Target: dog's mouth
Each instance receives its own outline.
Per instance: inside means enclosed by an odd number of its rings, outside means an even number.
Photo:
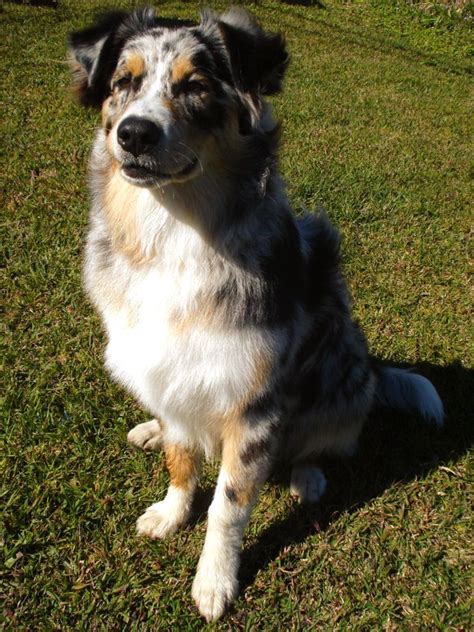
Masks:
[[[161,184],[167,181],[180,181],[185,179],[193,173],[198,163],[198,158],[193,158],[183,169],[173,172],[162,172],[156,169],[147,167],[134,163],[124,163],[121,168],[123,175],[132,182],[144,186],[151,186],[154,184]]]

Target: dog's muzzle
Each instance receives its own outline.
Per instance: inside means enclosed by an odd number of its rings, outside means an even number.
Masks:
[[[127,178],[135,182],[145,184],[150,184],[163,182],[165,180],[179,180],[184,179],[193,172],[198,163],[197,159],[193,159],[190,163],[180,170],[172,173],[166,173],[158,171],[157,170],[129,162],[122,165],[122,171]]]
[[[117,142],[127,155],[122,164],[122,173],[128,181],[141,186],[148,186],[159,185],[172,181],[183,181],[193,173],[198,163],[198,159],[190,157],[188,162],[183,166],[176,165],[178,169],[171,171],[164,171],[160,168],[159,151],[159,145],[164,135],[164,130],[155,123],[145,118],[136,116],[129,116],[120,123],[117,130]]]
[[[163,130],[150,120],[135,116],[129,116],[122,121],[119,126],[117,132],[117,140],[122,149],[136,157],[148,153],[156,146],[163,134]]]

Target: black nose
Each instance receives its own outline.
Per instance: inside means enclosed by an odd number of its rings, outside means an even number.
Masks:
[[[153,122],[144,118],[134,116],[130,116],[123,120],[118,127],[117,134],[118,141],[121,147],[126,151],[131,153],[135,156],[146,153],[158,142],[162,134],[162,130]]]

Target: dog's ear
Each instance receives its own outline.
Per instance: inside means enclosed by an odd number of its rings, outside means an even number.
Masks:
[[[282,82],[289,60],[284,39],[281,34],[268,33],[263,30],[258,23],[246,10],[239,8],[232,8],[219,18],[219,25],[230,60],[232,76],[235,84],[242,92],[252,94],[256,96],[275,94],[281,90]]]
[[[103,16],[91,27],[84,30],[74,32],[69,35],[68,44],[73,75],[73,87],[80,101],[84,105],[99,108],[110,92],[110,82],[123,47],[127,39],[134,34],[144,31],[156,25],[156,21],[153,9],[145,9],[131,14],[119,11],[108,13]]]
[[[120,52],[116,38],[117,31],[129,15],[124,12],[111,12],[101,17],[92,27],[71,33],[68,39],[68,46],[73,76],[73,88],[80,102],[86,106],[100,107],[109,89],[109,82]]]

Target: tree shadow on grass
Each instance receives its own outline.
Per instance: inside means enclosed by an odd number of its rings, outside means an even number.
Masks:
[[[325,530],[344,512],[352,513],[381,494],[397,482],[408,482],[466,454],[474,440],[472,419],[474,384],[474,370],[464,368],[458,362],[444,368],[421,363],[415,369],[434,383],[444,403],[446,415],[445,426],[441,431],[408,415],[384,411],[374,411],[368,421],[362,434],[358,454],[349,460],[325,459],[322,465],[328,480],[328,489],[321,502],[313,506],[295,505],[284,519],[272,523],[260,536],[257,542],[243,551],[240,577],[242,589],[252,583],[258,571],[278,556],[285,547],[303,542],[309,535]],[[288,483],[289,471],[284,479],[270,481],[276,484]]]
[[[14,4],[18,4],[27,6],[38,7],[58,8],[58,0],[8,0]]]
[[[417,63],[421,63],[436,68],[441,71],[458,75],[472,75],[474,71],[467,61],[465,64],[459,64],[445,58],[442,54],[434,52],[427,52],[408,44],[389,32],[382,29],[379,33],[374,33],[371,28],[354,22],[349,26],[335,23],[322,17],[326,13],[323,11],[315,13],[302,12],[297,5],[306,6],[311,6],[311,0],[288,0],[283,4],[290,4],[292,11],[288,13],[288,8],[282,5],[276,5],[275,10],[282,14],[283,18],[296,18],[301,22],[296,28],[297,32],[313,36],[316,35],[327,40],[329,30],[329,40],[340,38],[347,45],[371,51],[379,51],[385,54],[392,54],[397,51],[405,59]],[[287,27],[288,33],[292,27],[288,25]],[[317,8],[327,8],[325,7],[313,7]]]
[[[325,4],[320,0],[284,0],[285,3],[291,5],[311,6],[321,9],[325,9],[327,8]]]

